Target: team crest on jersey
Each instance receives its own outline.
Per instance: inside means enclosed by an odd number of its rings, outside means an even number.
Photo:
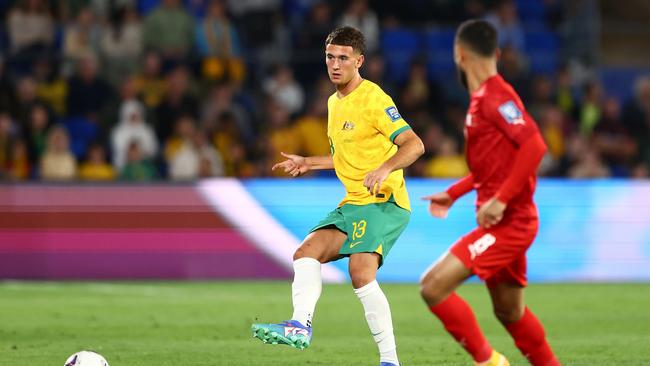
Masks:
[[[353,130],[355,126],[355,124],[353,122],[349,121],[345,121],[343,126],[342,130]]]
[[[525,123],[523,118],[523,114],[521,111],[513,101],[508,101],[498,107],[498,110],[503,117],[507,123],[515,125],[524,125]]]
[[[402,118],[400,114],[395,106],[392,106],[385,109],[386,114],[388,115],[392,122],[394,122]]]

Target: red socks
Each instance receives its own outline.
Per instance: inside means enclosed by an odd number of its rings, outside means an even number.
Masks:
[[[479,326],[472,310],[466,302],[454,292],[444,300],[438,304],[430,308],[431,312],[437,316],[443,324],[446,330],[460,343],[476,362],[483,362],[489,359],[492,353],[492,348],[485,338]]]
[[[553,353],[545,337],[545,332],[541,323],[527,307],[521,319],[513,323],[505,325],[505,327],[515,341],[515,343],[518,348],[530,362],[534,366],[560,366],[559,362]]]

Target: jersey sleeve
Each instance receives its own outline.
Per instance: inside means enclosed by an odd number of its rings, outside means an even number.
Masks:
[[[374,125],[378,131],[388,138],[389,138],[392,143],[399,134],[411,128],[409,124],[402,118],[392,99],[387,95],[384,94],[377,97],[375,101],[371,106],[372,109],[369,114],[374,118],[372,118]]]
[[[537,124],[525,109],[520,99],[516,94],[510,93],[497,93],[493,96],[486,96],[482,103],[481,109],[483,114],[488,122],[496,124],[497,128],[503,132],[517,146],[519,146],[532,135],[539,133]]]

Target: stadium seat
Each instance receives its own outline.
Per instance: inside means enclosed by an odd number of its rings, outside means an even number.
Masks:
[[[419,32],[408,30],[399,29],[395,30],[387,30],[382,33],[381,40],[381,44],[385,59],[388,78],[396,82],[401,82],[406,78],[411,60],[415,56],[421,51],[421,38]]]
[[[546,31],[541,31],[537,32],[529,32],[525,34],[526,54],[529,60],[532,71],[536,73],[547,74],[553,73],[557,69],[560,49],[558,36],[553,33]]]
[[[425,45],[427,52],[429,74],[433,76],[442,76],[447,75],[454,70],[453,49],[455,33],[455,29],[447,28],[441,29],[433,29],[428,31],[425,35]]]
[[[84,159],[88,146],[99,136],[99,127],[95,122],[79,117],[72,117],[65,120],[63,123],[69,134],[70,138],[70,149],[77,159]]]

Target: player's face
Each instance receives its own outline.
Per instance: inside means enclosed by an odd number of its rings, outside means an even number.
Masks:
[[[462,46],[457,41],[454,45],[454,59],[456,67],[458,79],[462,86],[467,90],[468,88],[468,84],[466,71],[464,69],[464,65],[466,57],[465,56],[465,51]]]
[[[364,56],[354,51],[354,49],[350,46],[345,46],[330,44],[328,44],[325,51],[326,55],[326,62],[328,74],[330,79],[335,85],[346,84],[356,75],[364,60]]]

